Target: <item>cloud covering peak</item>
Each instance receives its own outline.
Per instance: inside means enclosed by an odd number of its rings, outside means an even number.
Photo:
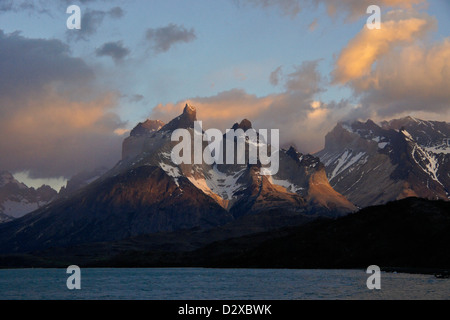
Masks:
[[[24,37],[18,33],[6,34],[0,31],[0,86],[0,149],[2,153],[0,160],[0,168],[11,172],[30,171],[30,177],[68,177],[87,168],[94,168],[105,163],[112,164],[120,157],[120,138],[113,133],[123,124],[114,112],[118,97],[115,92],[95,89],[95,70],[79,58],[73,57],[65,44],[58,40],[32,39]]]

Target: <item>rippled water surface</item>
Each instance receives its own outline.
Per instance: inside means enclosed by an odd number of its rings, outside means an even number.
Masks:
[[[171,300],[267,300],[334,299],[450,299],[450,279],[437,279],[433,276],[404,274],[382,273],[382,289],[378,291],[371,291],[367,289],[366,283],[368,276],[363,270],[273,270],[239,269],[81,269],[81,290],[71,291],[67,289],[66,282],[68,275],[64,269],[27,269],[23,270],[0,270],[0,299],[49,299],[53,300],[84,299],[122,299]]]

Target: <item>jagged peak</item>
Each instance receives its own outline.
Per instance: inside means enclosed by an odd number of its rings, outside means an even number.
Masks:
[[[295,147],[294,146],[290,146],[290,147],[286,153],[286,154],[292,158],[297,161],[299,161],[300,156],[302,156],[302,154],[299,154]]]
[[[192,128],[194,127],[194,122],[197,121],[197,112],[196,108],[192,105],[188,103],[186,103],[185,107],[182,114],[171,121],[160,130],[163,131],[173,131],[177,129],[181,129]]]
[[[197,110],[195,109],[197,108],[189,103],[186,103],[185,107],[183,111],[183,114],[194,114],[196,115]]]
[[[185,107],[181,116],[183,118],[185,118],[191,121],[196,121],[197,119],[197,112],[196,107],[188,103],[186,103]]]

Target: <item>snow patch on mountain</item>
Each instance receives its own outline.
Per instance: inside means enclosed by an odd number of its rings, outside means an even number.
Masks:
[[[36,210],[39,209],[40,205],[39,203],[31,203],[24,199],[20,200],[22,201],[14,201],[8,200],[2,203],[1,205],[3,208],[3,213],[8,216],[10,216],[16,218],[22,217],[24,215],[28,213]]]
[[[443,144],[441,145],[426,147],[423,148],[428,152],[435,154],[450,154],[450,146],[447,144]]]
[[[420,168],[435,181],[444,186],[440,180],[438,176],[439,166],[439,161],[436,157],[436,153],[428,151],[426,148],[422,148],[415,140],[409,132],[405,130],[401,131],[406,138],[413,146],[411,154],[412,158],[418,166]]]
[[[298,193],[303,190],[305,189],[303,188],[298,186],[288,180],[278,180],[273,178],[273,176],[269,176],[269,179],[270,183],[283,187],[288,191],[292,193]]]
[[[158,164],[170,177],[174,178],[175,183],[179,186],[178,179],[178,178],[182,176],[178,167],[171,166],[162,162]]]
[[[412,152],[412,157],[416,164],[435,181],[442,185],[442,184],[438,178],[439,162],[435,158],[432,153],[429,153],[421,148],[419,145],[415,145]]]
[[[227,174],[219,171],[216,165],[213,168],[204,174],[204,177],[200,178],[195,178],[192,176],[188,177],[189,181],[194,184],[197,188],[201,190],[206,194],[210,194],[212,193],[220,197],[225,200],[230,200],[234,198],[234,194],[241,189],[242,185],[237,183],[239,179],[245,171],[244,169],[233,174]]]
[[[345,151],[337,161],[338,162],[332,173],[329,178],[331,182],[336,176],[361,160],[366,153],[364,152],[359,152],[358,154],[354,155],[351,151],[347,150],[345,150]]]

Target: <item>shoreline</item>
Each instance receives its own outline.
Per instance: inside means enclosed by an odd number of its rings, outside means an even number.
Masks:
[[[85,269],[140,269],[138,270],[147,269],[186,269],[221,270],[337,270],[335,271],[343,270],[357,270],[365,273],[365,269],[360,267],[352,268],[325,268],[286,268],[256,267],[213,267],[191,266],[165,266],[167,267],[159,266],[144,267],[140,266],[135,267],[129,266],[89,266],[80,268]],[[437,278],[444,279],[450,279],[450,269],[432,268],[422,268],[400,267],[381,267],[381,271],[387,273],[394,273],[418,275],[433,275]],[[17,270],[35,270],[64,269],[67,267],[59,266],[52,266],[44,267],[46,266],[34,267],[9,267],[0,267],[0,271]]]

